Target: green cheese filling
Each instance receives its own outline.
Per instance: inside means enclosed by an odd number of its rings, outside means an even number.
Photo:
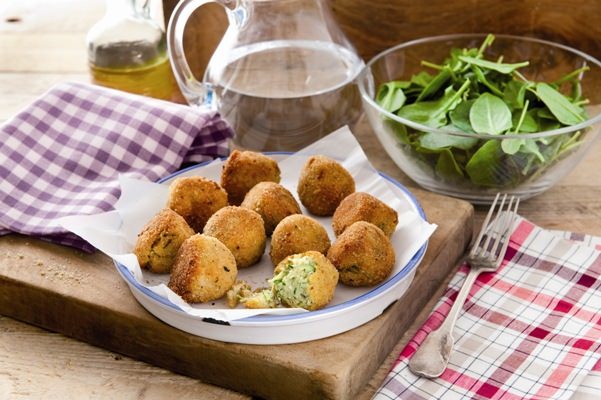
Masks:
[[[306,308],[310,306],[312,302],[309,293],[309,278],[316,270],[316,263],[311,257],[305,256],[291,257],[289,261],[281,271],[270,281],[272,285],[274,295],[282,302],[291,307],[295,307]]]

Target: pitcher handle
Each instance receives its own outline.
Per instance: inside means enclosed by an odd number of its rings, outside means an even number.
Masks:
[[[213,2],[220,4],[229,12],[229,7],[236,7],[237,1],[233,0],[181,0],[174,9],[169,21],[167,31],[167,47],[171,65],[174,75],[182,93],[189,104],[209,108],[213,108],[212,99],[212,90],[210,86],[196,79],[191,70],[184,53],[183,39],[184,31],[187,21],[195,10],[205,4]]]

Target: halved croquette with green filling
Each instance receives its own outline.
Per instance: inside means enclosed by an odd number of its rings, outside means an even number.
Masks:
[[[338,280],[339,273],[329,260],[322,253],[315,251],[309,251],[288,256],[278,264],[274,272],[274,276],[270,281],[275,298],[286,306],[303,308],[309,310],[316,310],[322,308],[332,300]]]

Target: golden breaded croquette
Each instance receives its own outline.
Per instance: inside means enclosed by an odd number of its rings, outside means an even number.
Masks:
[[[298,194],[302,204],[313,214],[319,216],[331,216],[344,198],[355,191],[355,183],[353,178],[347,170],[340,164],[334,160],[321,155],[317,155],[309,158],[302,168],[297,187]]]
[[[396,228],[398,221],[398,216],[396,211],[378,199],[368,193],[360,192],[355,192],[346,197],[340,204],[334,213],[332,220],[332,225],[335,235],[338,236],[349,226],[355,222],[360,221],[370,222],[378,227],[389,237],[392,235]]]
[[[372,286],[384,281],[392,271],[395,261],[395,255],[393,247],[388,237],[383,233],[381,229],[370,223],[363,221],[358,221],[349,226],[337,239],[328,252],[327,257],[338,270],[340,274],[340,282],[350,286]]]
[[[291,193],[286,188],[279,184],[274,182],[261,182],[256,185],[247,193],[241,206],[255,211],[260,214],[264,221],[266,234],[270,236],[278,223],[287,216],[302,213],[298,203]]]
[[[221,184],[228,194],[229,198],[230,204],[237,205],[241,204],[247,192],[255,186],[258,182],[268,181],[280,183],[280,170],[276,161],[265,155],[255,152],[234,150],[223,165],[221,176]]]
[[[194,232],[182,217],[171,209],[165,208],[157,214],[145,225],[143,229],[138,235],[136,243],[132,253],[136,255],[141,268],[149,270],[155,273],[170,273],[178,251],[182,243],[188,238],[194,234]]]
[[[172,270],[168,287],[183,298],[187,303],[195,303],[211,301],[222,297],[233,285],[237,276],[237,269],[234,257],[225,245],[215,238],[200,234],[196,234],[185,240],[181,246]]]
[[[272,235],[270,251],[270,255],[273,265],[277,266],[281,260],[290,255],[305,252],[311,250],[326,254],[330,246],[330,241],[327,231],[321,224],[311,217],[300,214],[294,214],[283,219],[276,227]]]
[[[169,195],[167,206],[182,216],[195,232],[202,232],[207,220],[218,210],[228,205],[228,200],[226,191],[222,188],[216,182],[206,178],[198,176],[177,178],[169,185]]]
[[[270,280],[274,297],[281,303],[290,307],[298,307],[310,310],[316,310],[322,308],[332,300],[339,277],[339,273],[329,260],[322,253],[315,251],[308,251],[299,254],[295,254],[287,257],[278,264],[274,272],[274,277]]]
[[[238,268],[245,268],[257,263],[265,251],[266,241],[266,237],[263,220],[258,213],[250,209],[234,206],[228,206],[219,210],[209,218],[204,228],[203,233],[209,236],[214,237],[221,241],[233,254]]]

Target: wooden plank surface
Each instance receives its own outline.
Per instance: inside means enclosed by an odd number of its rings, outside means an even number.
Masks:
[[[245,395],[204,383],[199,380],[180,375],[67,337],[4,317],[0,317],[0,398],[13,400],[78,398],[160,400],[167,398],[214,400],[237,400],[250,398]],[[85,60],[84,33],[104,14],[105,0],[58,0],[51,2],[39,0],[21,0],[0,3],[0,122],[9,118],[55,84],[67,80],[90,81]],[[48,41],[49,36],[55,39],[69,38],[65,40]],[[48,45],[57,51],[48,54]],[[67,273],[62,279],[75,278]],[[36,257],[32,265],[43,261]],[[4,291],[4,286],[0,284],[0,296]]]
[[[222,343],[193,336],[168,326],[147,313],[133,298],[108,259],[100,254],[88,255],[65,248],[14,235],[0,238],[0,279],[3,289],[0,293],[0,313],[39,326],[211,383],[249,394],[270,398],[306,399],[313,398],[352,399],[362,390],[404,332],[454,266],[454,261],[461,255],[471,236],[472,207],[468,203],[416,190],[430,220],[440,226],[431,240],[426,256],[405,296],[386,310],[384,314],[367,324],[345,333],[313,342],[280,346],[254,346]]]
[[[246,395],[234,393],[226,389],[204,384],[196,380],[174,374],[157,367],[68,338],[61,334],[50,332],[0,315],[0,351],[2,355],[2,367],[0,371],[0,398],[14,400],[47,399],[131,399],[148,400],[152,399],[207,400],[238,400],[249,399]]]

